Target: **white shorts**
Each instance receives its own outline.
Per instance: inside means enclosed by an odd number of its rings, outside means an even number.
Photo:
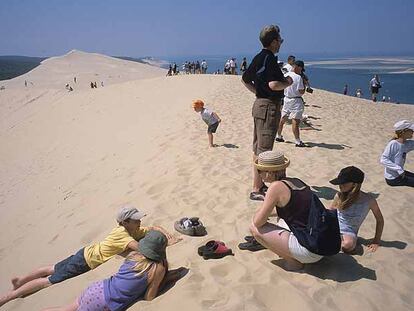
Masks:
[[[323,256],[316,254],[315,254],[311,252],[300,244],[297,239],[293,234],[294,233],[290,233],[288,244],[289,250],[293,258],[303,264],[314,263],[322,259],[324,257]]]
[[[289,98],[285,97],[281,115],[282,118],[287,115],[290,119],[297,119],[301,120],[304,110],[304,103],[302,98]]]

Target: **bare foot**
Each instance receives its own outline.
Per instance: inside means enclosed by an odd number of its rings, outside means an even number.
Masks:
[[[19,277],[15,277],[11,279],[11,284],[12,282],[13,288],[14,290],[18,289],[21,285],[19,281],[20,281],[20,278]]]

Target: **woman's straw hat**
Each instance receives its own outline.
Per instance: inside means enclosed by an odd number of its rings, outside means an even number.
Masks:
[[[204,102],[201,100],[194,100],[192,103],[192,107],[195,108],[199,108],[197,107],[203,108],[204,106]]]
[[[283,153],[279,151],[267,151],[260,153],[257,160],[256,160],[254,164],[257,169],[261,171],[275,171],[282,170],[288,167],[290,163],[290,160],[286,157],[285,157]]]

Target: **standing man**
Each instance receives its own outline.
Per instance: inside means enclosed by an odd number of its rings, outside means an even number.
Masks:
[[[373,80],[372,78],[370,82],[371,96],[372,100],[375,102],[377,101],[377,97],[379,89],[380,87],[381,89],[381,84],[378,75],[374,75]]]
[[[282,135],[283,127],[288,118],[292,119],[292,131],[294,135],[295,139],[295,143],[296,147],[306,147],[306,145],[300,140],[299,127],[303,114],[304,110],[304,102],[302,96],[305,92],[305,88],[304,83],[302,78],[302,74],[304,70],[304,62],[299,60],[294,63],[293,70],[285,75],[291,77],[293,81],[292,85],[291,85],[284,90],[284,103],[282,111],[282,118],[280,122],[276,137],[276,141],[280,142],[284,142]]]
[[[237,74],[236,71],[237,65],[235,59],[236,58],[231,58],[230,63],[230,73],[231,75],[235,75]]]
[[[290,55],[287,60],[287,64],[284,65],[282,70],[284,74],[285,73],[293,71],[293,67],[295,63],[296,60],[295,57],[296,56]]]
[[[240,70],[242,74],[246,71],[247,67],[247,62],[246,57],[244,57],[242,62],[241,65]]]
[[[343,94],[345,95],[348,95],[348,86],[346,83],[343,90]]]
[[[206,74],[207,70],[208,66],[207,68],[207,63],[204,59],[201,63],[202,74]]]
[[[291,77],[284,77],[277,60],[274,54],[278,52],[283,41],[280,35],[280,30],[278,26],[274,25],[264,26],[259,37],[263,47],[262,51],[256,55],[242,77],[242,81],[247,88],[256,95],[256,99],[253,105],[252,114],[254,121],[253,146],[253,163],[259,154],[265,151],[269,151],[273,149],[273,145],[280,118],[280,109],[282,101],[284,95],[283,90],[294,82]],[[253,167],[253,188],[249,199],[263,201],[265,192],[267,188],[255,167]]]

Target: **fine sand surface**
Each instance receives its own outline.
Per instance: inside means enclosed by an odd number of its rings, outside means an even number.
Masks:
[[[282,150],[292,160],[287,174],[303,179],[317,191],[327,205],[337,190],[328,182],[343,166],[356,165],[367,173],[363,190],[375,193],[385,219],[382,247],[375,253],[369,253],[365,245],[363,255],[337,255],[307,266],[304,273],[287,272],[279,267],[280,261],[277,256],[266,250],[255,253],[239,251],[237,245],[248,232],[248,227],[256,208],[261,205],[248,199],[251,186],[251,150],[252,128],[251,108],[254,97],[240,82],[240,76],[203,75],[164,77],[164,71],[154,78],[154,68],[139,64],[149,78],[119,83],[92,90],[87,88],[66,92],[52,83],[41,88],[21,86],[0,91],[0,293],[10,289],[10,277],[24,274],[39,266],[54,263],[74,253],[82,247],[103,238],[116,225],[114,217],[120,205],[129,202],[148,213],[143,225],[160,225],[173,232],[173,221],[185,216],[199,216],[208,228],[208,236],[196,238],[184,236],[182,242],[167,249],[171,268],[187,267],[190,272],[168,291],[151,302],[139,301],[130,310],[387,310],[412,310],[414,282],[412,276],[414,272],[414,191],[410,188],[390,188],[383,181],[383,168],[379,163],[379,156],[392,134],[392,124],[401,119],[414,119],[414,105],[373,104],[369,101],[317,90],[312,95],[306,94],[306,114],[316,119],[310,119],[316,130],[301,130],[302,139],[312,148],[295,148],[290,127],[285,127],[284,136],[291,143],[276,143],[275,148]],[[71,303],[91,282],[107,277],[117,270],[123,258],[118,256],[95,270],[4,306],[0,310],[29,311]],[[201,98],[223,119],[214,140],[220,147],[209,150],[205,124],[191,108],[191,100]],[[206,261],[197,255],[197,247],[211,239],[221,239],[234,250],[235,256]],[[375,219],[370,213],[360,231],[360,236],[366,240],[374,237]],[[49,70],[56,73],[57,67],[42,68],[43,64],[25,77],[30,79],[32,73],[46,81]],[[89,57],[104,57],[82,53],[70,65],[83,67],[76,62],[87,63]],[[406,169],[414,170],[414,154],[408,154]],[[112,75],[121,74],[114,60]]]

